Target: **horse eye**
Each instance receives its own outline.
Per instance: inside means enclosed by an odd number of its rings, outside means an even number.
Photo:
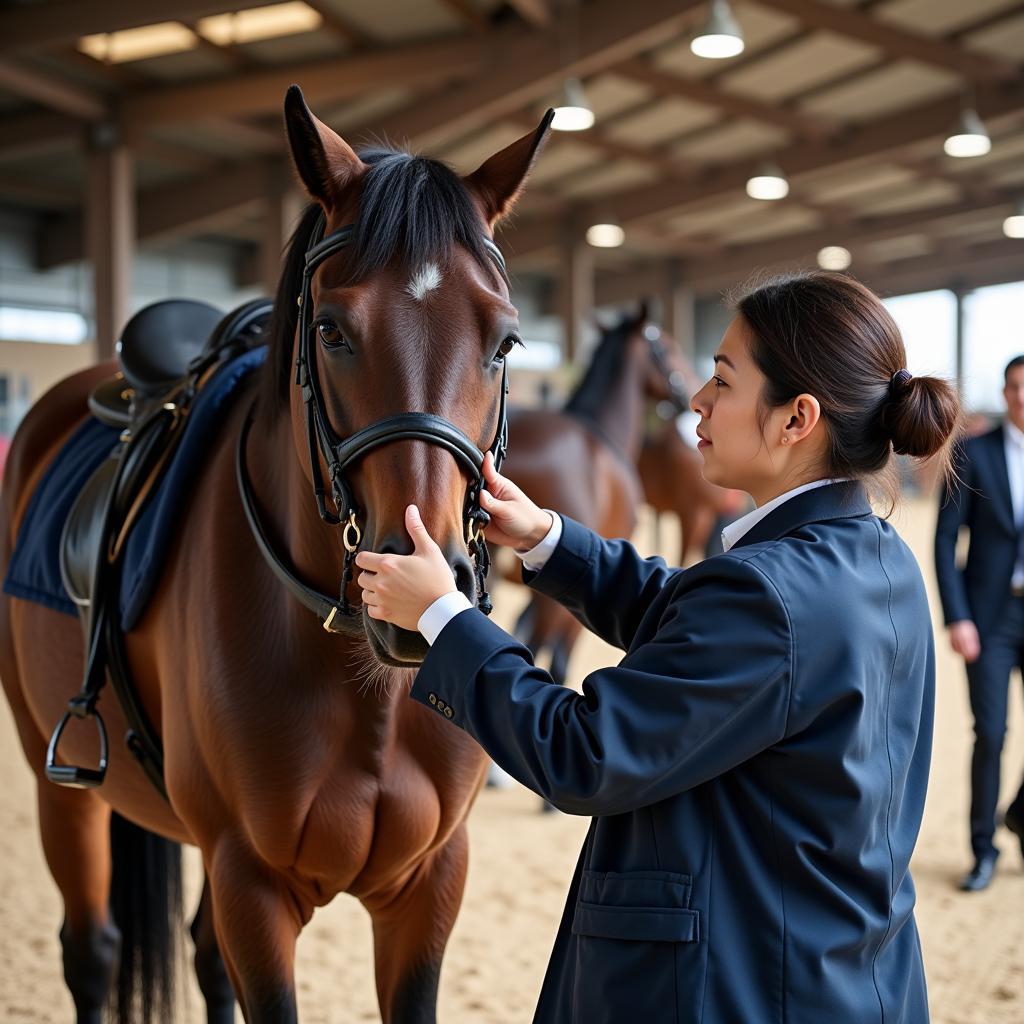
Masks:
[[[503,340],[496,354],[496,359],[503,360],[520,341],[516,336],[510,335]]]
[[[347,342],[341,330],[334,322],[324,320],[317,323],[317,332],[320,342],[328,347],[336,347],[342,345],[347,346]]]

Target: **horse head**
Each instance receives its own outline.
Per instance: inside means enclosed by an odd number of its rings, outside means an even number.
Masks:
[[[486,550],[478,500],[483,452],[503,452],[507,354],[519,340],[518,312],[511,301],[503,260],[493,242],[494,227],[511,209],[550,128],[550,112],[536,130],[497,153],[464,179],[440,162],[383,146],[358,152],[310,112],[297,86],[286,95],[285,120],[294,166],[312,202],[291,244],[305,255],[301,288],[286,270],[276,305],[295,321],[288,365],[275,368],[280,380],[293,377],[300,387],[288,387],[294,444],[324,520],[338,526],[342,603],[349,608],[351,564],[356,548],[404,554],[413,549],[403,523],[406,505],[417,503],[427,528],[445,553],[459,589],[473,601],[480,599]],[[369,618],[352,605],[352,631],[364,631],[377,658],[387,664],[407,665],[421,661],[427,648],[421,636]]]

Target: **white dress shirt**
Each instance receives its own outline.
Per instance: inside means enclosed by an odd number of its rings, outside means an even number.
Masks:
[[[443,595],[430,605],[419,618],[417,625],[419,631],[432,646],[442,629],[456,616],[473,606],[461,591],[453,591]],[[528,570],[537,571],[542,568],[556,548],[561,537],[562,525],[560,517],[550,510],[545,510],[551,514],[553,522],[544,538],[536,545],[524,553],[515,552]]]
[[[823,479],[804,484],[785,492],[761,506],[756,508],[728,525],[722,531],[723,550],[728,551],[751,529],[771,512],[790,499],[801,493],[832,484],[843,482],[845,478],[838,479]]]
[[[1024,433],[1008,420],[1004,422],[1004,448],[1009,482],[1012,512],[1015,526],[1020,530],[1024,516]],[[1024,564],[1019,557],[1014,566],[1011,583],[1014,588],[1024,585]]]

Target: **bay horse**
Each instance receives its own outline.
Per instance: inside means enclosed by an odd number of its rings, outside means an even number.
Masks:
[[[295,85],[285,99],[285,125],[295,168],[312,201],[290,242],[275,303],[267,359],[226,412],[192,489],[160,584],[138,627],[125,636],[131,677],[164,748],[166,802],[125,749],[113,743],[103,787],[84,790],[54,786],[42,777],[48,737],[82,679],[83,649],[80,625],[67,615],[20,599],[0,597],[0,674],[37,787],[40,830],[47,863],[63,898],[63,970],[81,1024],[99,1024],[115,972],[141,967],[142,979],[120,988],[122,1020],[136,1004],[152,1019],[170,1021],[168,974],[135,940],[167,931],[166,878],[142,882],[141,899],[112,919],[111,814],[165,840],[199,846],[206,875],[193,930],[197,976],[211,1023],[227,1024],[237,999],[249,1024],[288,1024],[297,1020],[294,969],[295,940],[316,909],[343,892],[359,898],[372,920],[378,1000],[387,1024],[434,1022],[441,959],[461,900],[467,866],[466,817],[483,775],[486,759],[477,744],[405,697],[426,641],[362,615],[357,588],[345,586],[344,568],[354,547],[405,553],[413,549],[403,527],[404,508],[415,501],[467,597],[480,599],[475,547],[480,448],[502,445],[506,354],[518,340],[517,316],[492,238],[495,224],[510,210],[548,133],[551,117],[463,179],[439,162],[383,148],[358,153],[310,112]],[[12,444],[0,505],[5,564],[39,476],[85,414],[89,390],[113,369],[108,365],[70,376],[41,398],[25,418]],[[252,501],[282,564],[309,588],[335,595],[337,622],[319,622],[280,581],[247,524],[236,474],[236,448],[247,463]],[[61,753],[78,765],[94,756],[95,737],[70,727]],[[124,736],[127,721],[115,700],[101,702],[111,736]],[[139,923],[144,904],[156,906],[155,920]]]
[[[603,332],[586,371],[561,409],[511,409],[509,414],[510,450],[504,473],[541,506],[563,512],[607,537],[630,537],[645,493],[635,465],[640,455],[649,400],[667,402],[681,411],[681,356],[675,341],[649,321],[645,307]],[[564,685],[570,653],[583,627],[569,611],[543,594],[533,592],[515,628],[516,635],[536,656],[548,651],[552,679]]]

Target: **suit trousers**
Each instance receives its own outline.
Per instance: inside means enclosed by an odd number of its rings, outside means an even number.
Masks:
[[[1009,677],[1015,667],[1024,669],[1024,597],[1012,597],[992,631],[983,639],[981,654],[975,662],[967,666],[971,710],[974,718],[975,737],[971,768],[972,796],[970,814],[971,843],[974,856],[980,858],[997,852],[993,842],[1000,785],[1000,762],[1007,722]],[[1024,782],[1014,801],[1014,806],[1024,806]]]

